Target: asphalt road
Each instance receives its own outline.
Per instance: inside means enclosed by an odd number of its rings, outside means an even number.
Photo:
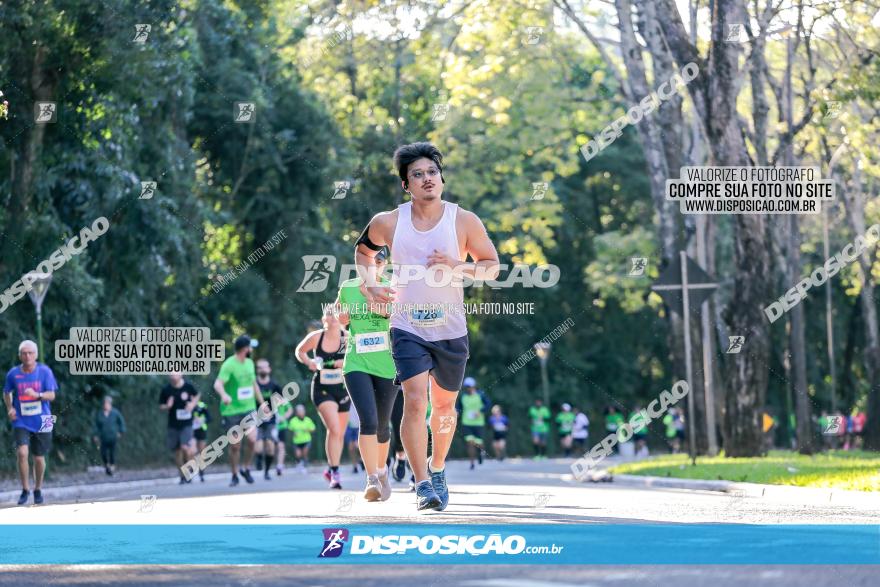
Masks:
[[[513,459],[503,463],[489,462],[471,472],[463,462],[449,463],[450,507],[444,512],[417,513],[413,496],[403,484],[397,486],[389,503],[365,503],[360,496],[362,477],[346,474],[342,491],[327,490],[316,466],[306,476],[290,470],[266,483],[260,476],[254,484],[228,488],[228,473],[217,469],[205,481],[179,487],[171,478],[148,488],[86,486],[53,495],[53,488],[45,488],[46,505],[25,507],[5,506],[0,511],[0,524],[325,524],[335,526],[359,523],[521,524],[526,523],[588,524],[664,523],[808,524],[877,524],[880,519],[880,503],[877,509],[812,503],[789,498],[772,500],[728,495],[715,492],[633,487],[614,483],[578,483],[571,479],[567,460],[534,461]],[[283,566],[5,566],[0,566],[0,585],[233,585],[237,586],[280,585],[384,586],[475,585],[522,587],[633,585],[672,587],[703,586],[781,587],[810,585],[867,586],[880,585],[880,566],[630,566],[533,566],[517,565],[407,566],[381,565]],[[267,565],[272,563],[272,545],[265,544]],[[647,548],[651,545],[630,544],[621,548]],[[141,495],[156,495],[144,502]]]

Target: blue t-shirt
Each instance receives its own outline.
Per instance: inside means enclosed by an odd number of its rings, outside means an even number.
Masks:
[[[508,417],[504,415],[497,416],[492,414],[489,418],[489,422],[492,427],[495,431],[502,432],[508,430]]]
[[[37,363],[35,370],[30,373],[23,372],[20,365],[13,368],[7,374],[3,393],[11,393],[13,405],[17,416],[13,423],[13,428],[24,428],[32,432],[52,431],[52,424],[50,402],[28,398],[24,391],[30,389],[34,394],[44,392],[57,391],[57,384],[50,368],[43,364]]]

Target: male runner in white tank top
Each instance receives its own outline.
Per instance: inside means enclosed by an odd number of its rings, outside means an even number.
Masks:
[[[391,315],[390,343],[398,379],[404,390],[404,412],[401,428],[402,441],[416,479],[417,508],[444,510],[449,502],[444,471],[445,460],[453,438],[456,418],[455,401],[463,380],[468,356],[468,343],[461,278],[494,279],[499,271],[497,252],[482,222],[475,214],[443,200],[442,153],[430,143],[422,142],[402,146],[396,150],[393,159],[404,189],[412,199],[396,209],[375,215],[356,243],[356,259],[359,273],[371,287],[366,287],[368,301],[377,304],[395,302],[401,310]],[[395,266],[399,267],[398,286],[381,286],[376,279],[375,255],[384,246],[388,246]],[[428,401],[429,378],[430,382],[432,456],[427,458],[427,431],[424,425]],[[407,309],[416,304],[430,304],[430,310]],[[449,271],[457,278],[450,282]],[[473,262],[465,262],[469,255]]]

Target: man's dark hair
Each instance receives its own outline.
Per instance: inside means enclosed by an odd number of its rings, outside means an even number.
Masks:
[[[394,164],[398,170],[399,176],[406,186],[408,186],[408,178],[407,174],[409,164],[421,158],[426,158],[430,159],[437,165],[438,169],[441,173],[441,179],[445,184],[445,179],[442,174],[443,168],[442,163],[443,155],[434,145],[428,142],[418,142],[398,147],[393,156]]]

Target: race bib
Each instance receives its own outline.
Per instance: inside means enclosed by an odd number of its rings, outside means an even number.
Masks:
[[[356,348],[356,352],[359,354],[375,352],[381,351],[385,351],[389,349],[388,340],[388,333],[384,332],[373,332],[371,333],[357,334],[355,338]]]
[[[468,411],[466,417],[470,420],[474,420],[478,418],[479,412],[475,411]]]
[[[423,309],[415,309],[410,312],[411,322],[414,326],[425,328],[431,328],[447,325],[447,317],[441,308]]]
[[[192,425],[193,429],[201,429],[203,422],[202,418],[198,417],[194,417],[193,420]]]
[[[239,400],[243,400],[250,399],[254,397],[254,391],[253,387],[242,387],[238,389],[237,394]]]
[[[54,428],[54,424],[56,420],[56,416],[52,415],[41,415],[41,426],[39,430],[40,433],[45,432],[51,432]]]
[[[187,420],[192,418],[192,413],[184,409],[176,409],[176,418],[178,421],[183,420]]]
[[[33,401],[31,402],[21,402],[21,412],[22,416],[31,416],[40,415],[42,411],[42,406],[40,401]]]
[[[319,380],[321,384],[328,385],[334,385],[341,384],[343,381],[342,369],[324,369],[320,371],[320,376]]]

